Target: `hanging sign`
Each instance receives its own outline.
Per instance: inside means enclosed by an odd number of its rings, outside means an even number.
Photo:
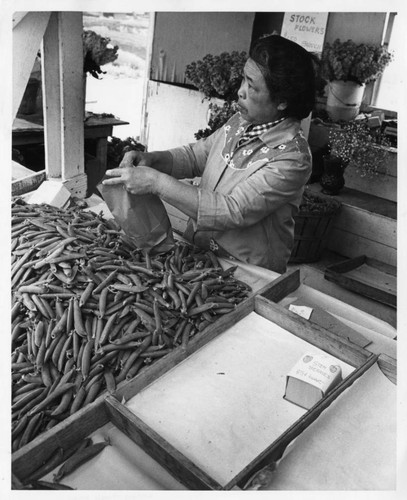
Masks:
[[[326,31],[328,12],[316,13],[307,12],[301,13],[286,12],[284,16],[281,32],[282,36],[296,42],[310,52],[318,53],[322,52],[324,39]]]

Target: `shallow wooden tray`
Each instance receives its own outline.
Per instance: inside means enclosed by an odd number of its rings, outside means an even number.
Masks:
[[[108,396],[100,396],[95,402],[79,411],[13,454],[12,468],[14,476],[21,482],[40,466],[53,450],[70,447],[110,421],[189,489],[202,490],[226,490],[243,487],[252,475],[266,464],[281,457],[287,445],[318,417],[334,400],[375,362],[395,378],[395,366],[390,358],[370,354],[365,350],[349,343],[317,325],[311,325],[305,320],[265,298],[257,295],[238,306],[234,312],[225,316],[193,338],[185,348],[180,346],[129,381],[121,384],[115,394]],[[225,485],[220,484],[129,410],[122,402],[130,399],[150,384],[245,317],[252,311],[355,368],[337,387],[309,410],[272,443],[264,443],[264,450]]]

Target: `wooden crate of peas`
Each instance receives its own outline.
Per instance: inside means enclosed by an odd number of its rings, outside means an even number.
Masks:
[[[287,327],[297,335],[305,328],[295,319],[287,320],[287,313],[257,294],[252,294],[249,286],[233,277],[234,267],[224,270],[211,252],[203,252],[179,241],[172,251],[156,257],[137,249],[113,222],[85,211],[74,204],[65,211],[44,205],[28,205],[17,199],[12,206],[12,430],[13,472],[18,484],[28,488],[41,477],[39,470],[64,462],[78,444],[97,428],[111,421],[190,489],[229,489],[242,484],[265,457],[259,458],[225,485],[219,482],[170,445],[127,409],[123,403],[255,310]],[[376,360],[365,351],[346,344],[340,339],[330,336],[330,351],[357,368],[351,377],[356,378]],[[268,443],[266,458],[275,457],[299,431],[294,430],[277,443]],[[327,341],[319,332],[312,332],[315,346]],[[304,417],[308,424],[317,417],[320,408]],[[305,426],[303,418],[297,428]],[[46,465],[52,455],[53,463]]]

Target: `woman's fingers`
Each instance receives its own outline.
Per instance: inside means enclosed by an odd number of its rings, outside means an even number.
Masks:
[[[103,185],[112,185],[123,184],[126,190],[133,194],[147,194],[152,192],[158,173],[150,167],[140,166],[136,168],[130,167],[117,168],[106,171],[106,178],[102,181]]]
[[[123,173],[123,168],[114,168],[112,169],[106,170],[105,174],[110,177],[121,177]]]
[[[132,150],[125,153],[119,166],[122,167],[128,167],[137,165],[140,161],[140,153],[137,151]]]
[[[115,177],[108,179],[104,179],[102,182],[103,185],[110,185],[123,184],[124,182],[124,180],[120,177]]]
[[[104,179],[102,182],[103,185],[110,185],[121,184],[125,182],[125,178],[123,176],[124,170],[126,169],[122,168],[115,168],[106,171],[105,175],[111,178],[107,179]]]

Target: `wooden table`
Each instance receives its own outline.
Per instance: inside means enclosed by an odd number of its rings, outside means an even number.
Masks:
[[[100,163],[101,167],[105,169],[107,161],[107,137],[112,135],[114,126],[123,125],[128,125],[128,122],[112,117],[108,117],[96,115],[90,115],[86,117],[84,124],[84,135],[85,139],[92,139],[96,140],[96,157]],[[43,117],[40,115],[18,115],[13,123],[12,130],[12,146],[15,147],[31,144],[42,144],[44,141],[44,134]]]

